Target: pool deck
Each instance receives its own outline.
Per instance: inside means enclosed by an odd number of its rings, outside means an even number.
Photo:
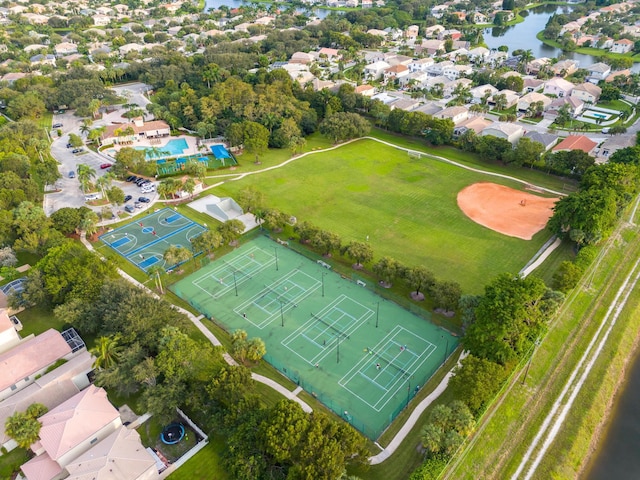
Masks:
[[[208,146],[205,150],[197,147],[197,138],[192,136],[181,135],[179,136],[171,136],[160,139],[160,144],[156,143],[152,144],[150,140],[145,138],[137,139],[133,145],[124,145],[114,144],[104,152],[112,156],[122,148],[126,147],[141,148],[157,148],[161,150],[172,140],[183,139],[187,142],[188,147],[182,154],[174,155],[161,156],[157,158],[147,158],[147,160],[151,160],[175,158],[197,155],[201,155],[203,156],[211,152]]]

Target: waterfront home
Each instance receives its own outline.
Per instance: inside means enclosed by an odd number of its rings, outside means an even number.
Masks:
[[[543,91],[544,95],[553,95],[560,98],[564,97],[569,95],[574,87],[574,84],[562,78],[558,77],[554,77],[546,82]]]
[[[605,80],[611,72],[611,67],[605,63],[599,62],[587,67],[588,74],[587,79],[591,82],[596,84],[600,81]]]
[[[617,53],[624,54],[630,52],[634,46],[634,42],[625,38],[623,39],[615,40],[610,50],[613,53]]]
[[[550,66],[550,68],[554,75],[564,77],[573,74],[577,70],[579,66],[579,62],[572,60],[566,59],[568,60],[562,60]]]
[[[560,109],[566,105],[571,116],[575,117],[580,114],[583,110],[585,105],[583,101],[576,97],[567,96],[562,98],[554,99],[547,109],[544,114],[544,118],[554,120],[557,118]]]
[[[584,102],[593,104],[597,103],[602,92],[601,88],[592,83],[586,82],[575,86],[571,92],[570,96],[573,97],[578,98]]]
[[[437,38],[440,32],[444,31],[445,27],[437,24],[429,27],[425,28],[425,32],[424,34],[425,38],[429,39],[432,38]]]

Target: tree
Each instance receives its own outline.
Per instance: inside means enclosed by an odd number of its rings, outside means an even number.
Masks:
[[[448,405],[438,405],[433,409],[428,423],[422,431],[422,445],[427,451],[429,456],[433,456],[442,455],[447,458],[453,455],[462,444],[465,438],[472,433],[475,425],[475,421],[471,412],[467,406],[461,401],[455,401]]]
[[[262,220],[265,228],[275,232],[279,232],[283,230],[287,223],[289,218],[286,214],[276,209],[268,209],[262,211]]]
[[[508,371],[502,366],[489,360],[469,355],[461,361],[460,365],[453,370],[454,375],[450,380],[449,385],[454,393],[454,396],[464,402],[472,412],[478,415],[484,410],[494,397],[506,379]]]
[[[156,287],[160,292],[162,294],[164,294],[162,283],[161,276],[165,271],[164,268],[158,265],[156,265],[151,267],[148,271],[149,275],[154,278],[154,280]]]
[[[529,164],[532,168],[540,159],[541,154],[545,151],[544,147],[541,143],[533,141],[527,137],[521,137],[518,141],[515,147],[511,151],[506,153],[506,161],[511,164],[520,165]]]
[[[69,235],[76,232],[79,228],[82,216],[80,209],[69,207],[63,207],[52,214],[51,219],[54,227],[64,235]]]
[[[547,288],[541,279],[531,276],[524,278],[505,273],[498,276],[487,285],[483,296],[475,312],[476,320],[467,330],[462,340],[463,345],[472,355],[504,365],[508,364],[520,358],[543,332],[549,317],[557,307],[555,298]]]
[[[91,181],[96,175],[96,171],[91,167],[85,164],[79,164],[77,167],[77,174],[80,185],[83,192],[86,193],[91,183]]]
[[[605,82],[601,86],[601,91],[600,100],[606,102],[617,100],[621,98],[622,96],[620,89],[613,85]]]
[[[164,253],[163,257],[167,266],[174,267],[189,260],[192,256],[192,253],[185,247],[179,247],[172,244]]]
[[[443,310],[449,312],[454,311],[458,304],[462,291],[460,286],[457,282],[449,281],[442,281],[444,282],[435,281],[428,290],[434,304],[434,308]]]
[[[263,357],[266,352],[266,348],[264,342],[259,338],[248,339],[246,331],[240,329],[235,331],[231,336],[231,352],[238,361],[243,364],[258,362]]]
[[[334,144],[348,139],[359,138],[368,134],[370,130],[370,126],[369,122],[359,115],[355,113],[345,112],[338,112],[329,116],[320,124],[319,129],[320,133],[330,138]]]
[[[270,131],[258,122],[245,121],[243,124],[243,142],[245,150],[250,154],[255,155],[255,162],[259,163],[259,157],[267,151],[268,147]]]
[[[97,339],[97,343],[94,348],[90,349],[90,353],[96,358],[93,365],[97,369],[108,369],[117,364],[121,357],[123,348],[120,344],[120,338],[118,334],[111,336],[104,336]]]
[[[239,220],[235,219],[231,219],[226,221],[218,227],[218,231],[222,238],[223,244],[230,244],[238,239],[244,232],[245,227],[243,223]]]
[[[217,231],[211,230],[207,230],[200,235],[192,239],[192,249],[195,253],[204,252],[209,255],[217,248],[218,248],[222,245],[223,241],[222,235]]]
[[[380,280],[381,284],[388,288],[391,286],[394,279],[402,275],[404,268],[398,261],[389,257],[382,257],[373,267],[373,271]]]
[[[81,137],[76,134],[70,132],[69,137],[69,144],[73,147],[75,148],[83,146],[84,143]]]
[[[5,425],[5,431],[7,435],[15,440],[19,447],[27,449],[38,440],[41,424],[37,419],[48,411],[47,407],[41,404],[35,403],[30,405],[25,412],[17,412],[13,415],[7,418]]]
[[[499,111],[502,111],[506,109],[507,105],[507,99],[505,94],[495,94],[493,97],[493,102],[495,105],[495,109]]]
[[[561,263],[553,277],[553,286],[559,291],[566,293],[568,292],[576,286],[582,277],[584,270],[575,263],[567,260]]]
[[[413,290],[411,293],[412,298],[416,300],[420,300],[424,299],[424,294],[421,293],[421,289],[424,288],[428,289],[436,282],[434,274],[424,266],[418,266],[406,269],[404,277],[406,281]]]
[[[242,208],[244,212],[248,212],[253,213],[257,210],[263,208],[264,200],[264,196],[262,192],[257,190],[254,186],[250,186],[240,191],[238,197],[238,202]]]
[[[340,236],[336,234],[331,232],[321,230],[316,233],[310,240],[312,245],[323,253],[324,256],[330,256],[331,252],[334,251],[339,250],[341,245],[341,241]]]
[[[609,158],[609,163],[614,163],[631,164],[640,165],[640,146],[633,146],[620,149],[614,152]]]
[[[368,243],[353,241],[343,247],[342,251],[343,255],[345,255],[350,258],[355,262],[354,268],[358,269],[362,267],[364,263],[370,262],[373,258],[373,251],[371,247]]]

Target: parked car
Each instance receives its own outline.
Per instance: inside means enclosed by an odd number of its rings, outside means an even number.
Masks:
[[[138,179],[138,177],[134,175],[133,175],[126,177],[126,182],[132,182]]]
[[[134,204],[134,207],[137,208],[143,208],[144,205],[141,203],[136,201]]]
[[[150,199],[146,197],[139,197],[138,200],[138,202],[147,203],[151,202],[150,201]]]
[[[155,185],[151,184],[149,185],[144,185],[141,190],[141,193],[145,194],[150,193],[152,193],[156,191],[156,189]]]
[[[135,210],[134,206],[130,205],[126,205],[124,208],[125,211],[129,213],[133,213]]]
[[[75,178],[75,176],[76,176],[74,171],[70,171],[68,174],[68,177],[71,178]]]
[[[68,148],[72,148],[74,146],[70,143],[67,143],[66,147]]]
[[[72,150],[72,153],[76,154],[79,153],[83,151],[83,148],[76,148]]]
[[[106,169],[111,167],[113,165],[109,163],[104,163],[100,165],[101,170],[102,169]]]
[[[63,126],[63,124],[61,123],[56,123],[52,125],[52,128],[62,128]]]
[[[133,182],[135,183],[135,184],[139,186],[145,181],[147,180],[143,178],[139,178]]]
[[[127,195],[124,197],[124,201],[125,203],[129,201],[133,198],[132,195]]]

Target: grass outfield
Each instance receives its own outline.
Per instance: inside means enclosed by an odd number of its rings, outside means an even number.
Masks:
[[[503,272],[518,272],[549,237],[548,231],[540,231],[531,242],[508,237],[474,223],[461,212],[456,203],[457,193],[466,186],[481,181],[490,181],[517,188],[521,187],[514,182],[470,171],[435,160],[410,158],[406,153],[370,140],[361,140],[330,151],[306,156],[283,167],[224,184],[213,191],[216,195],[238,197],[238,192],[251,185],[264,193],[266,205],[296,216],[299,221],[307,220],[323,229],[341,234],[343,244],[353,240],[364,241],[368,235],[376,257],[390,256],[410,266],[422,264],[434,271],[438,279],[459,281],[465,292],[480,293],[486,281]]]

